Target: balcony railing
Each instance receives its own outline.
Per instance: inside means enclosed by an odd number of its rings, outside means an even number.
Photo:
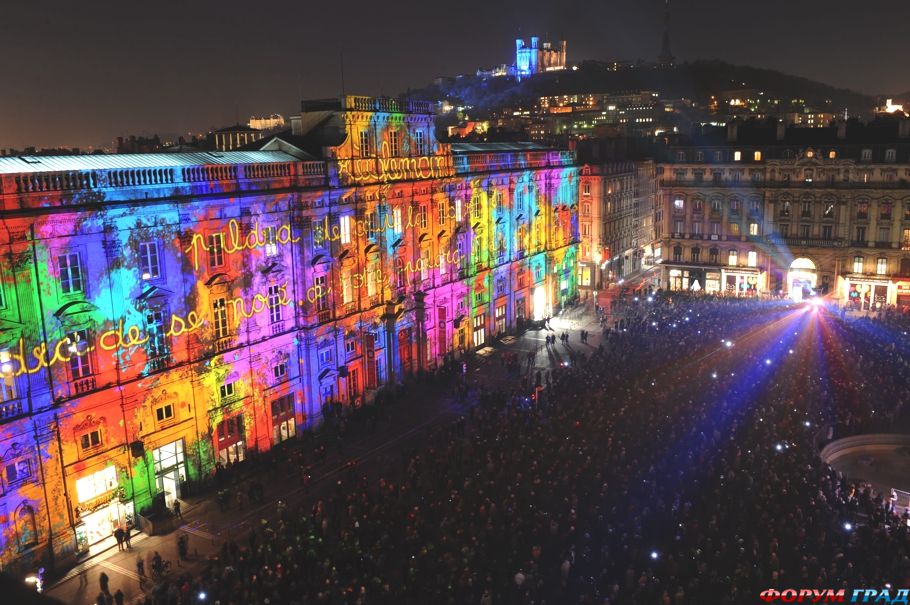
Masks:
[[[24,415],[28,413],[28,409],[23,405],[21,401],[9,401],[0,404],[0,423]]]
[[[89,376],[83,378],[77,379],[73,381],[73,390],[75,394],[83,394],[94,390],[96,386],[95,376]],[[151,359],[149,363],[151,363]]]
[[[786,237],[780,237],[768,236],[767,241],[776,244],[784,244],[788,246],[803,247],[825,247],[829,248],[836,247],[847,247],[847,241],[841,238],[834,239],[812,238]]]
[[[227,336],[220,338],[216,339],[215,344],[215,350],[220,353],[226,351],[234,346],[234,336]]]
[[[780,189],[795,188],[834,189],[910,189],[910,181],[903,179],[896,181],[873,181],[869,182],[841,181],[803,181],[799,180],[781,181],[772,181],[764,180],[759,182],[747,181],[723,181],[699,182],[693,179],[661,179],[659,184],[663,187],[693,187],[748,188],[752,189],[759,188],[776,188]]]

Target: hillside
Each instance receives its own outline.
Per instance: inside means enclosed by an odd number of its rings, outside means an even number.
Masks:
[[[650,90],[659,92],[662,98],[687,98],[699,103],[707,103],[710,96],[721,91],[745,88],[763,91],[767,97],[786,99],[800,98],[816,108],[840,113],[846,106],[853,115],[870,112],[875,102],[875,98],[845,89],[840,89],[805,78],[786,74],[773,70],[729,64],[721,61],[699,61],[681,64],[670,69],[656,69],[649,65],[612,72],[607,64],[595,61],[583,61],[578,70],[544,74],[520,82],[507,78],[495,78],[484,80],[474,76],[464,76],[440,85],[434,85],[408,92],[409,96],[434,100],[447,99],[482,111],[500,107],[527,104],[542,95]]]

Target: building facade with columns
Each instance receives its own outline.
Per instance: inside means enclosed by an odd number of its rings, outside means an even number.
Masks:
[[[172,154],[0,158],[0,513],[0,565],[6,568],[67,560],[96,548],[119,524],[140,527],[149,509],[169,505],[218,469],[283,444],[320,419],[329,404],[360,406],[386,385],[437,367],[518,328],[529,319],[551,314],[576,294],[577,170],[573,153],[520,144],[448,146],[435,140],[432,105],[416,102],[351,96],[305,104],[291,131],[249,151]]]
[[[883,119],[865,124],[853,121],[816,129],[786,128],[780,125],[730,123],[727,128],[706,129],[691,137],[677,137],[667,142],[657,169],[661,187],[655,215],[655,254],[661,266],[659,286],[673,290],[685,290],[741,296],[785,296],[798,299],[823,294],[840,303],[866,309],[887,305],[910,306],[910,120]]]

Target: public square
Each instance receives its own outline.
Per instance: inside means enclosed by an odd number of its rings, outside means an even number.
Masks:
[[[464,382],[459,371],[412,386],[376,421],[353,419],[343,452],[332,442],[325,463],[303,446],[270,458],[268,464],[249,463],[230,485],[230,509],[222,512],[211,496],[185,502],[185,521],[173,535],[135,540],[131,551],[110,550],[76,569],[48,594],[70,603],[93,603],[102,570],[128,602],[313,603],[742,603],[768,588],[898,583],[910,571],[903,542],[907,529],[904,508],[862,483],[840,478],[819,459],[819,445],[834,438],[906,422],[905,318],[846,317],[822,304],[629,295],[599,322],[591,300],[550,321],[553,331],[532,331],[471,362]],[[156,551],[172,564],[161,580],[145,578],[141,590],[134,560]],[[247,503],[245,492],[254,477],[268,486],[263,503]],[[189,535],[189,560],[179,562],[175,535]],[[300,481],[300,469],[313,465],[309,488]],[[545,343],[545,337],[568,333],[568,342]],[[586,344],[580,343],[581,329],[591,333]],[[536,353],[529,370],[527,352]]]

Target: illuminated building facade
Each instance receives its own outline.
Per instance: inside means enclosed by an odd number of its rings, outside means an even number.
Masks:
[[[651,244],[654,238],[652,221],[656,186],[654,162],[650,160],[636,161],[627,160],[603,163],[585,163],[581,168],[579,179],[579,219],[580,237],[579,260],[579,289],[584,290],[600,290],[613,283],[638,277],[653,266]]]
[[[885,305],[910,306],[910,120],[887,119],[864,124],[853,122],[815,129],[775,127],[732,123],[725,129],[709,129],[690,139],[679,138],[668,144],[658,168],[661,188],[655,215],[656,247],[661,266],[660,284],[673,290],[697,290],[743,296],[780,295],[798,299],[821,293],[857,308],[872,309]]]
[[[0,525],[4,568],[53,555],[57,562],[89,549],[121,523],[140,525],[139,515],[155,500],[168,504],[214,470],[275,447],[321,419],[322,406],[330,401],[359,406],[383,386],[431,368],[514,329],[525,319],[552,313],[576,293],[577,170],[573,153],[519,145],[450,147],[435,140],[431,107],[422,103],[351,96],[304,106],[293,135],[264,142],[264,151],[0,159],[0,388]],[[297,146],[315,142],[315,154]]]
[[[513,74],[520,78],[534,75],[543,72],[561,70],[566,69],[567,51],[567,44],[565,40],[558,42],[558,48],[554,48],[550,42],[545,42],[541,44],[538,37],[530,37],[530,45],[526,43],[524,39],[516,39],[516,56]]]

